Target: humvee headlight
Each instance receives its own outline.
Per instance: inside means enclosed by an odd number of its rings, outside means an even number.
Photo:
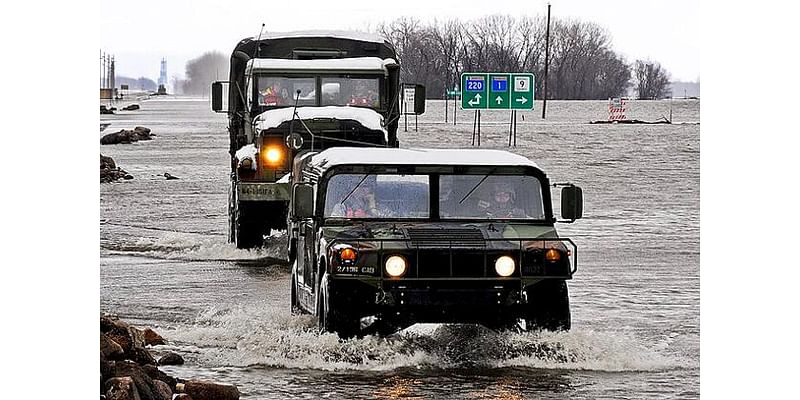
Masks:
[[[273,147],[269,147],[266,151],[264,156],[268,164],[276,164],[280,162],[282,157],[282,153],[280,149]]]
[[[343,248],[339,251],[339,257],[341,261],[354,262],[357,256],[356,252],[353,248],[347,247]]]
[[[561,258],[561,253],[557,250],[553,248],[550,248],[545,254],[545,259],[550,262],[556,262],[560,260]]]
[[[496,260],[495,265],[495,269],[498,275],[503,277],[507,277],[512,275],[515,269],[515,261],[509,256],[501,256]]]
[[[395,255],[396,256],[390,256],[386,261],[385,265],[385,269],[388,275],[392,277],[400,277],[405,274],[407,267],[406,261],[403,257]]]

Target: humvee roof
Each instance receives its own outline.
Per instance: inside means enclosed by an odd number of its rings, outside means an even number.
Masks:
[[[308,163],[322,169],[328,169],[337,165],[447,165],[470,166],[528,166],[540,169],[534,162],[522,156],[507,151],[486,149],[428,149],[370,148],[334,147],[310,156]]]

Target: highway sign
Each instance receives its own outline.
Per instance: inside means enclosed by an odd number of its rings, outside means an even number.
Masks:
[[[461,108],[466,110],[473,109],[516,109],[530,110],[534,109],[534,75],[529,73],[480,73],[464,73],[461,77],[463,92]]]

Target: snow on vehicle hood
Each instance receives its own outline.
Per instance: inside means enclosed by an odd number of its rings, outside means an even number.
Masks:
[[[347,119],[354,120],[369,129],[382,131],[385,136],[389,134],[382,125],[383,117],[375,111],[367,108],[342,106],[326,106],[322,107],[297,107],[298,116],[302,119],[325,118],[329,118],[343,120]],[[268,110],[260,114],[256,118],[256,129],[260,131],[278,126],[282,123],[292,120],[293,110],[291,107]]]

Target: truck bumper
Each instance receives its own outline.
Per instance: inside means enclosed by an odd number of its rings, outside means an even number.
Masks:
[[[244,182],[238,182],[237,187],[237,194],[239,201],[289,201],[290,195],[290,183],[282,183]]]

